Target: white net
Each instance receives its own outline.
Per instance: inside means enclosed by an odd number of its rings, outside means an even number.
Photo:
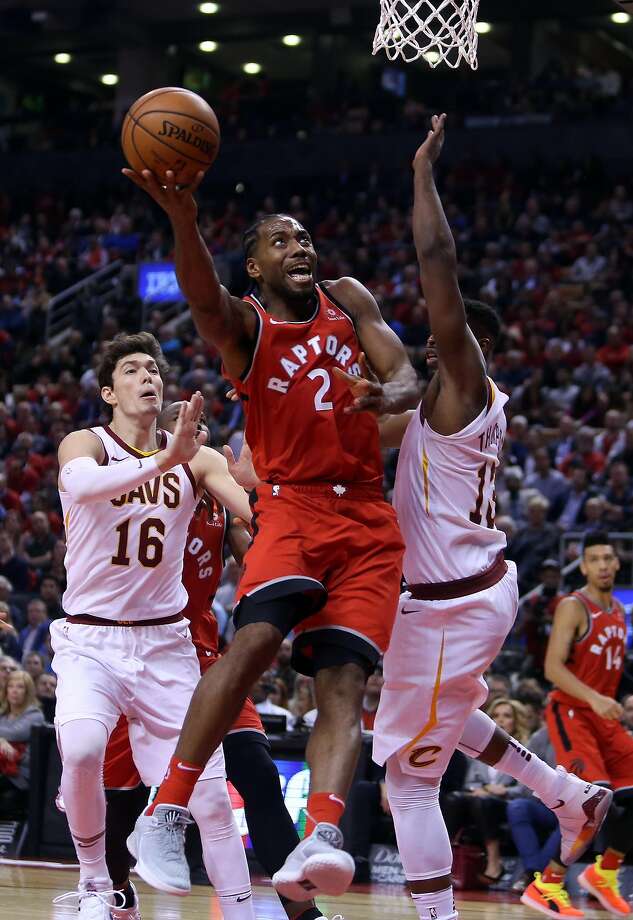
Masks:
[[[380,0],[381,15],[374,39],[373,50],[374,55],[383,48],[391,61],[400,57],[406,62],[412,62],[423,56],[429,65],[434,67],[443,62],[455,69],[464,59],[474,71],[477,67],[477,38],[476,23],[479,0],[387,0]]]

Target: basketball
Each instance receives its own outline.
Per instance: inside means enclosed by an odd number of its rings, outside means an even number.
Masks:
[[[216,159],[220,143],[220,130],[217,118],[211,107],[198,95],[184,88],[167,87],[154,90],[137,99],[127,112],[122,126],[121,141],[123,152],[130,167],[137,172],[149,169],[160,179],[164,179],[166,171],[173,170],[178,185],[185,186],[191,184],[199,171],[206,171]]]

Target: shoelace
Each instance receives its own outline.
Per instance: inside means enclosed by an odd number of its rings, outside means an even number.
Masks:
[[[542,881],[542,877],[540,873],[535,873],[535,880],[537,884],[537,888],[547,895],[560,901],[564,907],[571,907],[569,895],[564,887],[562,882],[558,883],[546,883]]]
[[[103,890],[97,890],[84,889],[80,890],[73,890],[65,893],[54,898],[52,903],[57,904],[68,901],[75,900],[79,903],[87,897],[97,897],[100,902],[109,907],[120,909],[125,905],[125,897],[122,892],[113,889]],[[117,905],[116,898],[120,899],[121,903]],[[114,895],[114,904],[111,899]]]
[[[174,859],[180,861],[184,847],[186,826],[193,823],[193,819],[187,815],[177,811],[173,810],[161,813],[160,818],[148,828],[147,833],[161,834],[161,844],[162,854],[166,860]],[[164,840],[166,830],[168,834]]]

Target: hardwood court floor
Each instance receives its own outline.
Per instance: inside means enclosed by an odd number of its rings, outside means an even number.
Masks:
[[[26,867],[0,864],[0,916],[5,920],[65,920],[77,916],[76,906],[71,902],[53,905],[53,898],[73,888],[77,881],[77,870]],[[374,886],[354,888],[344,897],[337,899],[319,899],[319,906],[329,919],[341,913],[345,920],[416,920],[415,910],[403,889],[397,886]],[[157,893],[141,882],[135,880],[140,895],[143,920],[220,920],[221,916],[211,888],[195,886],[189,898],[177,898]],[[474,896],[456,899],[461,920],[534,920],[537,914],[522,907],[515,897],[492,895],[478,898]],[[255,884],[254,892],[257,920],[284,920],[285,914],[271,888]],[[588,909],[586,918],[607,918],[606,912]]]

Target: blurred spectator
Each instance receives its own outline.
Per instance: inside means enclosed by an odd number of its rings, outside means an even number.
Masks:
[[[564,475],[560,472],[552,468],[549,452],[545,447],[540,447],[534,453],[534,459],[535,471],[526,477],[524,484],[526,488],[535,489],[548,500],[548,508],[551,512],[552,518],[556,518],[564,504],[569,487]]]
[[[275,692],[274,678],[272,672],[266,671],[258,680],[254,685],[249,695],[255,704],[257,711],[263,715],[282,715],[286,717],[286,731],[293,731],[295,726],[295,718],[293,714],[290,710],[275,704],[269,699],[269,695]]]
[[[18,661],[7,655],[0,656],[0,713],[2,711],[6,701],[6,688],[10,674],[21,669],[20,668]]]
[[[532,490],[523,487],[524,473],[520,466],[516,465],[505,469],[503,477],[505,488],[497,492],[497,509],[501,514],[510,516],[517,525],[522,525],[526,519],[526,508],[527,500],[534,494]]]
[[[37,697],[41,707],[46,722],[54,723],[57,679],[55,675],[51,673],[41,673],[35,681],[35,686]]]
[[[25,654],[22,660],[22,669],[27,672],[35,683],[40,676],[45,673],[45,661],[43,655],[36,651],[32,651]]]
[[[14,590],[21,592],[29,591],[30,581],[28,566],[26,562],[16,554],[14,543],[6,530],[0,529],[0,575],[8,579],[13,586]]]
[[[548,500],[541,496],[537,496],[529,500],[527,507],[527,522],[525,527],[517,533],[507,548],[507,556],[515,562],[519,569],[519,581],[521,594],[537,583],[538,572],[544,559],[558,550],[559,530],[554,524],[546,522],[547,513],[550,506]]]
[[[49,631],[50,621],[48,617],[45,602],[38,598],[33,598],[27,603],[27,626],[19,633],[19,642],[23,658],[28,652],[35,651],[45,655],[46,649],[46,642]]]
[[[44,718],[37,700],[32,679],[26,672],[17,670],[10,675],[7,684],[4,708],[0,716],[0,819],[13,820],[23,816],[26,808],[30,771],[29,743],[32,727],[43,723]]]
[[[631,484],[631,477],[625,463],[615,462],[610,467],[605,495],[605,517],[609,524],[608,530],[625,529],[630,525],[633,515],[633,488]]]
[[[288,708],[295,718],[295,723],[315,708],[314,682],[312,678],[304,675],[297,675],[295,679],[294,690],[289,702]]]
[[[485,679],[489,692],[486,704],[488,707],[497,697],[508,697],[511,692],[511,679],[505,674],[497,673],[490,671],[485,675]]]
[[[556,558],[544,559],[540,569],[539,576],[540,584],[535,593],[525,600],[520,609],[520,631],[525,636],[526,650],[539,674],[543,675],[544,659],[556,607],[565,594],[562,583],[561,566]]]
[[[286,710],[289,710],[289,705],[288,690],[284,681],[278,677],[272,678],[272,688],[266,698],[273,704]]]
[[[20,654],[20,649],[17,630],[13,624],[10,608],[6,602],[0,600],[0,655],[17,659]]]
[[[576,461],[569,467],[570,487],[558,520],[560,527],[564,530],[572,530],[583,518],[585,505],[591,494],[590,487],[590,473],[582,462]]]
[[[21,541],[20,554],[30,567],[36,570],[41,574],[50,568],[52,561],[52,553],[56,540],[52,532],[48,516],[43,511],[36,511],[30,515],[30,530],[25,533]]]
[[[278,651],[273,668],[275,675],[284,682],[289,694],[293,694],[296,674],[291,665],[292,651],[292,641],[284,638]]]
[[[46,605],[48,617],[51,621],[63,617],[65,614],[63,610],[61,601],[62,593],[59,583],[56,578],[51,575],[46,575],[41,579],[39,595]]]

